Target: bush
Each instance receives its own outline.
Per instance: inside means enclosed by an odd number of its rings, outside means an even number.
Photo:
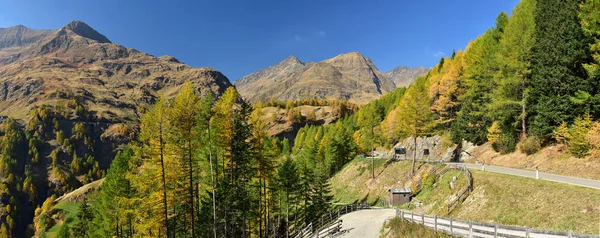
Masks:
[[[516,147],[516,141],[514,136],[509,134],[503,134],[497,142],[492,145],[495,151],[499,152],[503,154],[514,152],[514,151]]]
[[[424,187],[428,188],[432,188],[436,181],[436,179],[435,174],[426,173],[424,174],[423,175],[421,181]]]
[[[589,114],[587,114],[583,117],[576,118],[575,122],[571,127],[569,131],[570,136],[569,139],[569,150],[571,154],[579,158],[583,158],[589,154],[590,145],[588,141],[588,134],[593,125],[593,123]]]
[[[521,140],[520,146],[520,150],[528,155],[530,155],[534,154],[540,150],[541,148],[541,144],[539,138],[538,138],[534,136],[529,136]]]

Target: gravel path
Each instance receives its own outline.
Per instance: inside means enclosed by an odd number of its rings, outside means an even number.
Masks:
[[[342,231],[348,231],[337,237],[352,238],[378,238],[384,222],[385,221],[394,217],[396,213],[394,209],[378,209],[374,208],[376,209],[361,210],[346,214],[340,217],[342,221]]]

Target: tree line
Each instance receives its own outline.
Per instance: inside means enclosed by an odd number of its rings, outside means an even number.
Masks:
[[[528,153],[534,153],[540,148],[551,143],[562,143],[574,156],[583,157],[597,153],[598,124],[593,122],[600,118],[600,69],[600,26],[599,19],[600,5],[597,0],[523,0],[515,7],[511,16],[503,12],[498,15],[495,26],[468,44],[466,48],[440,60],[438,64],[425,74],[417,78],[391,112],[387,114],[379,125],[382,136],[379,141],[392,143],[402,138],[438,134],[448,135],[455,143],[466,140],[479,145],[491,141],[494,149],[502,153],[514,152],[517,148]]]
[[[267,136],[261,110],[256,110],[241,100],[234,88],[229,88],[217,101],[211,94],[199,98],[190,82],[186,83],[172,100],[160,99],[141,118],[139,137],[117,155],[112,163],[101,188],[93,198],[81,204],[78,227],[86,227],[85,231],[65,228],[68,237],[99,237],[107,234],[122,237],[284,237],[318,218],[332,206],[327,172],[314,165],[307,166],[292,158],[292,150],[287,140],[280,140]]]

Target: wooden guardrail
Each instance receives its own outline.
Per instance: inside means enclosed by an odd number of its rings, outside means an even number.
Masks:
[[[451,164],[446,167],[449,169],[457,169],[465,172],[465,173],[467,177],[467,186],[461,190],[458,194],[456,198],[451,201],[449,201],[447,208],[447,214],[451,214],[449,213],[462,201],[473,191],[473,180],[472,175],[468,169],[463,165]]]
[[[562,231],[540,230],[526,227],[512,226],[508,226],[495,223],[486,223],[449,218],[413,213],[413,212],[396,209],[396,216],[408,221],[432,228],[437,232],[443,232],[452,235],[467,237],[500,237],[523,238],[551,236],[552,237],[585,238],[600,238],[600,235],[582,234],[576,234],[571,231]]]
[[[366,203],[353,203],[355,204],[350,204],[339,206],[331,210],[327,213],[323,215],[318,219],[310,223],[305,227],[298,231],[298,233],[292,235],[291,237],[298,238],[313,238],[326,237],[335,234],[341,230],[342,220],[338,220],[339,217],[345,214],[359,210],[370,209],[370,206]]]

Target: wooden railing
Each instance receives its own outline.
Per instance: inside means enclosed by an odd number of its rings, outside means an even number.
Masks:
[[[327,213],[323,215],[318,219],[310,223],[305,227],[291,237],[298,238],[303,238],[324,237],[329,236],[338,232],[341,230],[342,221],[337,219],[342,215],[359,210],[370,209],[370,206],[366,203],[353,203],[355,204],[350,204],[339,206],[331,210]]]
[[[451,211],[470,194],[473,190],[473,180],[472,175],[468,169],[463,165],[451,164],[446,167],[449,169],[457,169],[465,172],[465,173],[467,177],[467,186],[460,191],[456,198],[455,198],[451,201],[449,201],[447,208],[447,214],[450,214]]]
[[[561,231],[541,230],[525,227],[500,225],[496,223],[486,223],[448,218],[414,213],[407,211],[396,209],[396,216],[408,221],[426,226],[433,229],[437,232],[443,232],[451,235],[455,235],[465,237],[510,237],[519,238],[540,237],[544,237],[548,236],[552,237],[595,238],[600,238],[600,235],[582,234],[576,234],[571,231]]]

